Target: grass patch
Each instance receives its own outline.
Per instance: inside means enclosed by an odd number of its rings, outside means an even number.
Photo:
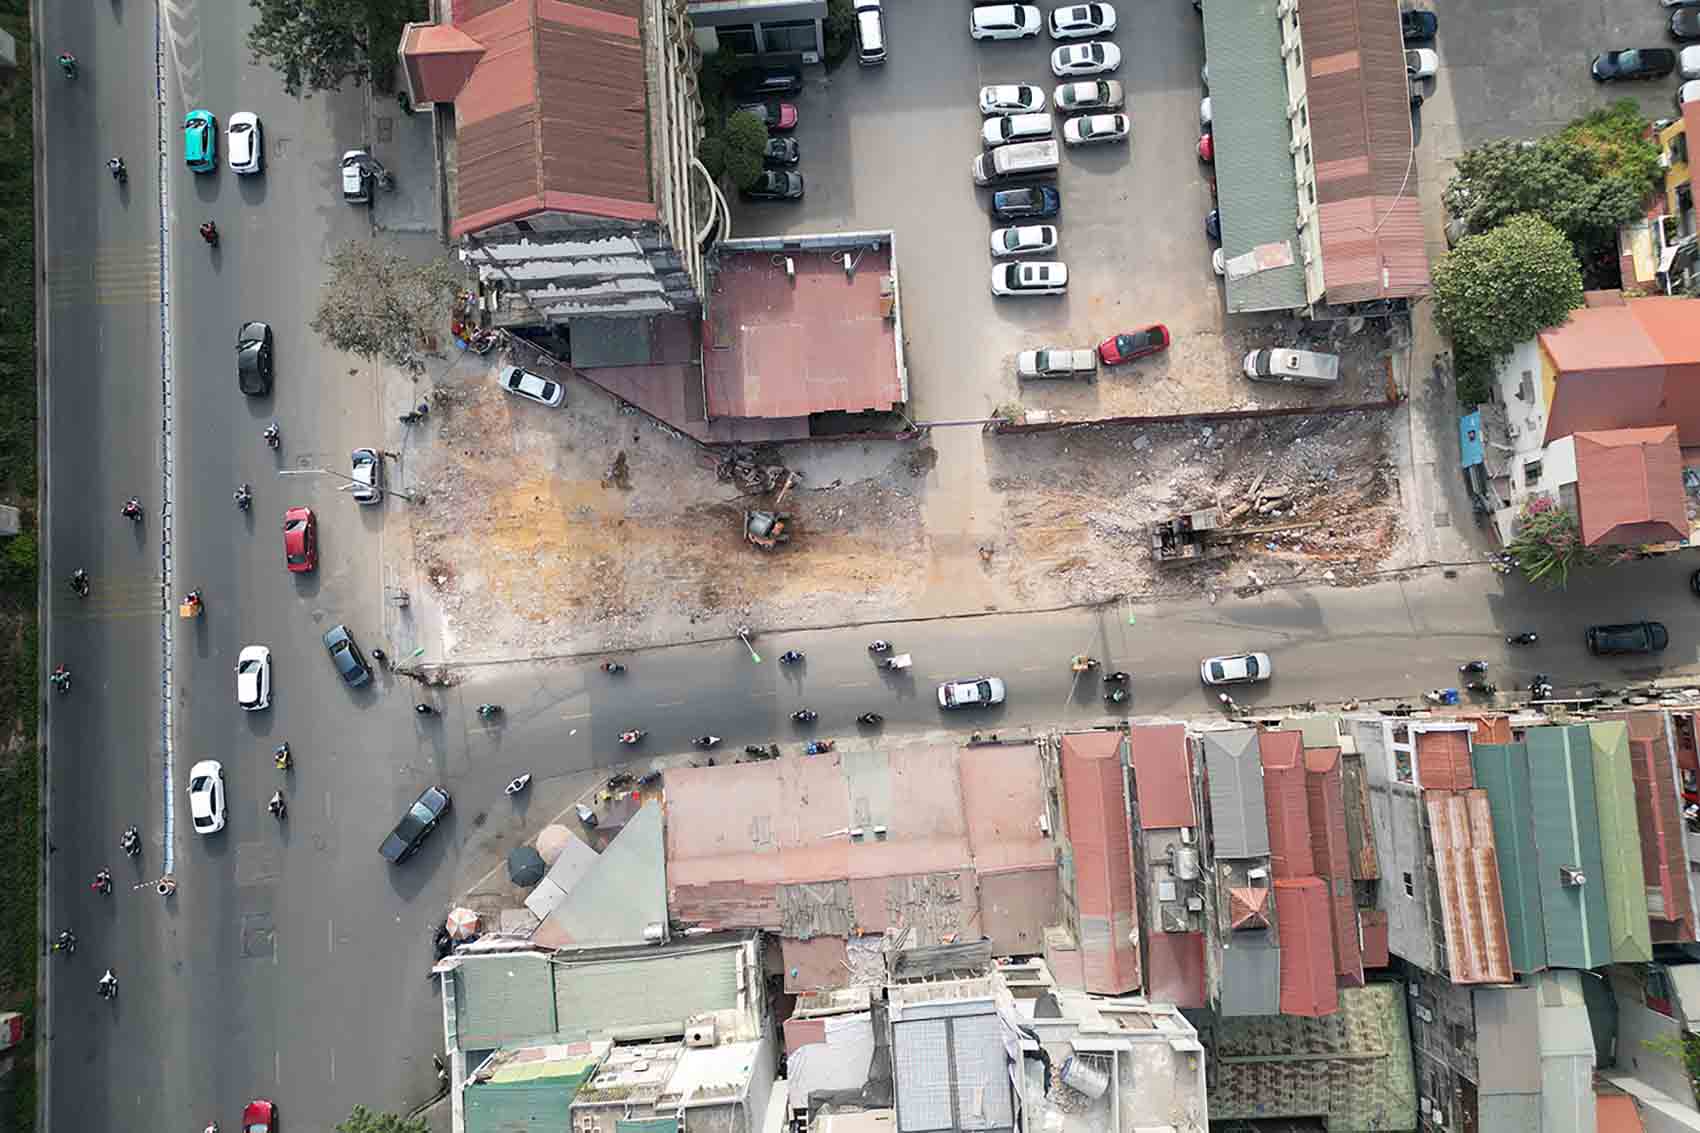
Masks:
[[[39,836],[37,707],[39,694],[36,535],[37,498],[36,427],[38,414],[35,345],[34,163],[29,0],[0,0],[0,26],[14,38],[21,69],[0,79],[0,227],[8,236],[0,246],[0,477],[0,502],[20,508],[23,534],[0,543],[0,1011],[22,1011],[26,1017],[25,1043],[15,1054],[14,1071],[0,1081],[0,1128],[27,1133],[35,1128],[37,1085],[32,1049],[37,1028],[35,993],[41,936],[36,920]]]

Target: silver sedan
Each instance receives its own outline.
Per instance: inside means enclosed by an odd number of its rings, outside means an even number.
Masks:
[[[1057,247],[1058,231],[1055,226],[1047,225],[999,227],[991,233],[990,246],[992,255],[998,257],[1041,254],[1053,251]]]

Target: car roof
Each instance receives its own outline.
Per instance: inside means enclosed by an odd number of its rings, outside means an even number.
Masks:
[[[221,773],[222,768],[220,762],[216,760],[203,760],[195,763],[190,770],[190,778],[194,779],[206,775],[216,775]]]

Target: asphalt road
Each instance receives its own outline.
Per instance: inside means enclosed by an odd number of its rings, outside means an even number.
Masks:
[[[42,6],[41,51],[76,53],[82,77],[43,84],[49,454],[45,466],[50,602],[44,661],[71,664],[76,687],[50,705],[49,931],[72,926],[81,949],[51,963],[45,1032],[51,1129],[198,1128],[212,1118],[233,1126],[249,1097],[271,1096],[293,1128],[327,1129],[359,1102],[400,1110],[428,1095],[441,1011],[429,980],[427,932],[483,845],[478,829],[513,773],[550,776],[686,748],[692,735],[718,733],[726,745],[854,734],[854,715],[879,710],[889,731],[1098,722],[1107,718],[1095,684],[1074,683],[1066,659],[1082,651],[1135,674],[1128,713],[1196,713],[1213,707],[1195,677],[1199,656],[1254,647],[1275,654],[1276,680],[1239,698],[1253,704],[1403,695],[1453,680],[1459,659],[1487,656],[1504,686],[1540,667],[1564,682],[1648,676],[1646,666],[1593,660],[1580,647],[1588,621],[1658,615],[1672,630],[1666,666],[1695,664],[1700,618],[1682,560],[1634,564],[1558,597],[1479,571],[1345,590],[1270,591],[1255,598],[756,637],[760,665],[735,641],[635,655],[625,676],[608,678],[589,661],[482,667],[433,697],[443,714],[416,718],[412,685],[387,677],[363,693],[344,690],[323,654],[318,635],[342,620],[370,647],[381,627],[381,543],[405,502],[360,510],[326,477],[272,475],[280,468],[344,467],[350,447],[382,444],[387,425],[368,371],[322,349],[307,330],[327,249],[367,229],[368,217],[337,196],[336,156],[363,139],[360,93],[289,100],[240,46],[247,5],[165,8],[165,161],[155,164],[155,31],[151,10],[116,3]],[[259,112],[267,130],[267,171],[260,179],[187,172],[176,125],[190,106]],[[457,809],[420,856],[396,870],[374,852],[402,806],[430,781],[457,793]],[[258,316],[277,331],[277,393],[252,401],[236,391],[231,347],[237,324]],[[230,804],[228,831],[205,839],[187,829],[186,770],[204,757],[224,761]],[[303,578],[283,571],[277,521],[289,503],[311,504],[321,520],[321,569]],[[933,698],[937,680],[992,671],[1009,681],[1009,705],[980,715],[944,717]],[[162,452],[173,458],[172,602],[191,586],[203,589],[208,611],[193,624],[162,613]],[[234,704],[232,667],[240,647],[256,641],[274,651],[274,705],[246,714]],[[862,646],[880,635],[916,657],[908,674],[881,675]],[[166,765],[162,728],[162,631],[170,631],[172,764]],[[169,849],[180,888],[169,902],[140,886],[159,876]],[[1541,647],[1505,656],[1502,634],[1530,627],[1543,632]],[[264,814],[264,800],[282,784],[294,804],[283,828]],[[135,863],[118,853],[118,831],[135,822],[147,848]],[[92,983],[108,964],[122,979],[117,1002],[99,1001]],[[73,599],[61,580],[79,565],[95,579],[90,599]],[[271,768],[269,750],[289,739],[299,765],[287,778]],[[99,867],[113,868],[120,891],[102,899],[85,886]],[[239,516],[228,495],[241,480],[256,486],[253,513]],[[115,151],[131,166],[128,186],[115,186],[100,166]],[[170,361],[172,432],[162,430],[162,354]],[[162,238],[172,343],[162,352]],[[274,457],[258,434],[276,416],[285,444]],[[131,493],[148,508],[140,527],[117,516]],[[507,706],[500,721],[479,721],[471,708],[485,699]],[[806,704],[823,718],[806,733],[786,717]],[[210,217],[225,237],[210,251],[194,230]],[[638,750],[616,743],[626,726],[652,733]],[[806,665],[778,667],[783,648],[806,650]],[[178,821],[166,840],[167,789]]]

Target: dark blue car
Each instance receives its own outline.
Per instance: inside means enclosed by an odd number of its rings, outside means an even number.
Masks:
[[[993,218],[1000,220],[1023,220],[1055,217],[1060,211],[1060,195],[1054,187],[1046,185],[1003,190],[993,194],[991,208]]]

